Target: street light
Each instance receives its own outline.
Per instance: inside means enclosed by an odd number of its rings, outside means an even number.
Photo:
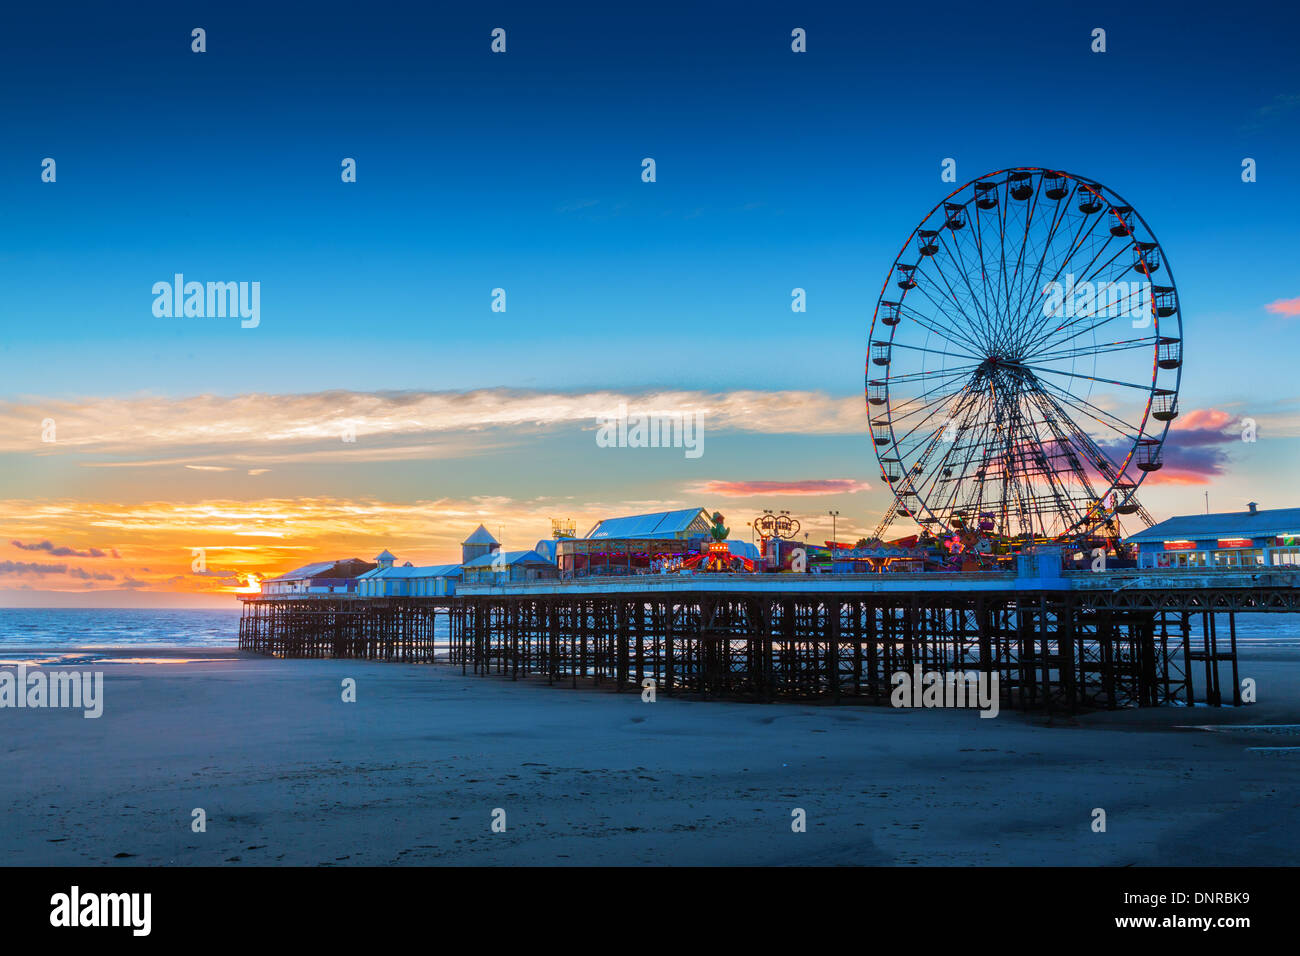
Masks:
[[[832,543],[836,543],[836,520],[840,513],[836,510],[831,510],[827,513],[832,517]]]

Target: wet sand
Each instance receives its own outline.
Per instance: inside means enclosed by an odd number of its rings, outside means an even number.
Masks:
[[[975,711],[899,710],[883,707],[703,702],[563,687],[468,676],[445,666],[267,659],[226,649],[35,651],[0,648],[1,666],[40,659],[50,668],[104,671],[104,713],[96,720],[73,710],[0,709],[0,863],[34,865],[670,864],[1025,865],[1292,865],[1300,858],[1300,658],[1293,649],[1256,649],[1243,654],[1241,676],[1256,678],[1261,702],[1251,707],[1131,710],[1064,718],[1004,711],[995,719],[980,719]],[[357,702],[341,701],[341,680],[356,679]],[[792,809],[806,811],[806,833],[791,832]],[[1106,810],[1107,832],[1092,832],[1093,808]],[[206,833],[191,830],[194,808],[206,811]],[[505,810],[506,832],[491,832],[496,808]],[[1272,729],[1231,729],[1231,725],[1271,725]]]

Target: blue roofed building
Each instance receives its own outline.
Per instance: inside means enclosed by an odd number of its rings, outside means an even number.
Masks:
[[[708,535],[712,526],[709,514],[703,507],[604,519],[595,525],[581,540],[639,539],[656,540],[684,540],[701,535]]]
[[[559,540],[552,538],[539,540],[533,550],[540,555],[553,564],[557,564],[558,560],[558,552]]]
[[[460,564],[449,564],[430,566],[413,566],[408,562],[401,566],[396,566],[390,561],[357,578],[357,595],[364,597],[442,597],[455,595],[456,585],[462,580],[462,569]]]
[[[499,585],[511,583],[523,583],[557,579],[558,573],[556,565],[535,550],[508,552],[498,550],[474,558],[463,565],[464,585]]]
[[[712,521],[709,512],[701,507],[656,513],[608,518],[599,522],[582,538],[557,540],[557,561],[561,578],[568,579],[595,576],[625,575],[655,573],[699,555],[711,542]],[[754,560],[758,558],[758,549],[748,542],[727,540],[726,544],[732,553]]]
[[[1124,540],[1138,547],[1138,568],[1197,568],[1201,569],[1288,566],[1300,565],[1300,508],[1261,510],[1252,501],[1246,511],[1173,517],[1129,536]]]

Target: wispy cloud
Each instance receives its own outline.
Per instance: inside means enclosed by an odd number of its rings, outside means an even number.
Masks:
[[[97,548],[90,548],[86,550],[79,550],[66,546],[55,546],[51,541],[47,540],[35,543],[24,543],[18,540],[11,540],[11,545],[21,550],[46,552],[54,556],[69,556],[93,558],[102,558],[107,556],[106,552]]]
[[[1283,119],[1300,107],[1300,93],[1279,93],[1268,103],[1253,110],[1243,128],[1247,130],[1253,130],[1263,128]]]
[[[84,581],[113,581],[115,576],[106,572],[91,572],[78,567],[65,564],[58,564],[34,562],[17,562],[5,560],[0,562],[0,577],[34,575],[42,576],[49,575],[64,575]]]
[[[272,395],[100,398],[77,401],[32,399],[0,401],[0,450],[50,454],[73,452],[120,459],[96,462],[105,465],[182,465],[198,470],[299,461],[379,460],[469,456],[544,428],[595,429],[598,419],[612,416],[620,406],[703,414],[706,428],[772,434],[858,434],[866,424],[861,397],[832,397],[820,392],[746,390],[720,393],[685,391],[571,393],[490,389],[464,392],[328,392]],[[42,442],[42,421],[54,420],[56,442]]]
[[[584,209],[588,209],[598,205],[601,200],[595,199],[585,199],[566,202],[557,207],[557,212],[563,213],[579,211]]]
[[[1267,304],[1265,307],[1267,311],[1275,314],[1287,316],[1300,316],[1300,297],[1296,297],[1289,299],[1279,299]]]
[[[692,492],[705,495],[718,495],[726,497],[795,496],[821,496],[854,493],[871,489],[868,483],[851,479],[814,479],[783,481],[755,480],[712,480],[687,488]]]

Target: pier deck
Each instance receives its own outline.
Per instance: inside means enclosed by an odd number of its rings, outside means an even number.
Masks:
[[[895,673],[913,671],[997,674],[1004,707],[1067,709],[1138,706],[1239,703],[1235,613],[1300,611],[1300,573],[1286,569],[1070,572],[1050,580],[1018,578],[1014,573],[834,575],[651,575],[461,588],[455,597],[361,598],[352,595],[252,596],[244,601],[239,647],[283,657],[343,657],[450,664],[470,673],[640,692],[652,680],[657,693],[770,701],[781,698],[887,702]]]

